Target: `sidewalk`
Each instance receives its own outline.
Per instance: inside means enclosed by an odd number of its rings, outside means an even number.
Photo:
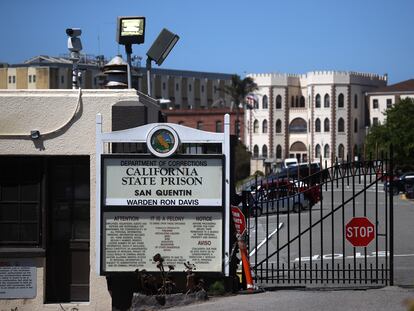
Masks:
[[[272,310],[283,311],[356,311],[360,310],[367,311],[408,311],[409,309],[404,303],[405,299],[410,299],[414,300],[414,288],[407,289],[393,286],[379,289],[359,290],[282,290],[249,295],[238,295],[227,297],[213,298],[204,303],[168,309],[176,311],[180,310],[185,311],[201,311],[242,310],[249,311],[264,310],[268,311]]]

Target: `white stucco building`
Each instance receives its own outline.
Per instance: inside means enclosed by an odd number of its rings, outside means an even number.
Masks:
[[[397,103],[402,99],[408,98],[414,98],[414,78],[391,85],[368,92],[367,95],[369,106],[369,117],[370,125],[374,125],[383,123],[385,119],[385,111]]]
[[[95,139],[97,114],[101,114],[103,131],[108,132],[125,129],[152,122],[158,122],[159,107],[154,100],[134,90],[4,90],[0,91],[0,259],[2,283],[0,294],[0,310],[111,310],[111,298],[108,291],[105,276],[97,276],[95,246],[101,239],[96,234],[96,146]],[[8,279],[5,275],[21,273]],[[119,146],[106,146],[115,151]],[[22,272],[26,273],[23,279]]]
[[[246,133],[245,140],[256,161],[271,164],[277,163],[288,157],[295,157],[301,162],[325,160],[329,162],[333,159],[345,159],[347,155],[351,155],[364,141],[368,116],[368,110],[365,103],[365,93],[387,85],[387,76],[366,73],[331,71],[315,71],[300,75],[280,74],[249,74],[258,85],[257,100],[253,109],[245,114]],[[253,170],[260,169],[260,165],[252,163]]]

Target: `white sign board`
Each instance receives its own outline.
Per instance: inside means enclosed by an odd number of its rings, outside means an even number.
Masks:
[[[184,263],[188,261],[194,264],[198,272],[222,272],[223,247],[222,242],[223,230],[222,213],[217,212],[111,212],[105,212],[103,222],[103,259],[102,266],[104,271],[111,272],[134,271],[135,269],[151,271],[159,271],[152,259],[155,254],[160,253],[165,260],[165,265],[174,265],[177,272],[185,270]]]
[[[0,261],[0,299],[32,298],[36,298],[36,267],[33,260],[7,260],[5,259]]]
[[[189,206],[193,207],[202,206],[223,206],[223,160],[219,158],[162,158],[112,157],[103,159],[103,168],[104,182],[103,187],[106,206]]]

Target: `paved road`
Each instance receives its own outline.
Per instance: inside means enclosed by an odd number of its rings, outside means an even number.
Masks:
[[[208,311],[212,310],[216,311],[227,310],[250,311],[254,310],[301,311],[357,311],[361,310],[368,311],[407,311],[404,301],[408,299],[414,299],[414,290],[395,287],[386,287],[381,289],[361,290],[321,291],[314,291],[286,290],[249,295],[240,295],[222,298],[215,298],[203,303],[182,307],[176,307],[168,310],[181,311]]]

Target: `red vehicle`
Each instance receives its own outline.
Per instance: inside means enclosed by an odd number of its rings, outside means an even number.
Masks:
[[[309,209],[321,200],[321,190],[319,185],[317,184],[311,186],[307,184],[302,181],[296,181],[285,178],[281,179],[268,180],[262,183],[258,188],[258,189],[261,194],[262,198],[269,200],[280,199],[278,198],[294,195],[300,193],[304,193],[305,200],[309,201]]]

